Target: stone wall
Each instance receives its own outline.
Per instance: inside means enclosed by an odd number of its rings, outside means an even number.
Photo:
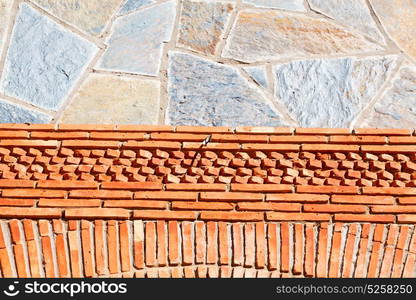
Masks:
[[[0,0],[0,123],[61,123],[150,124],[233,126],[370,127],[416,127],[416,113],[413,104],[416,100],[416,2],[412,0],[234,0],[227,1],[173,0]]]

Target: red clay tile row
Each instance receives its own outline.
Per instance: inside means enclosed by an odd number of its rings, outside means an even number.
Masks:
[[[0,273],[2,277],[91,277],[116,276],[133,277],[329,277],[414,277],[416,273],[416,232],[413,225],[391,225],[360,223],[346,224],[274,222],[249,222],[245,223],[169,221],[133,221],[99,220],[63,221],[58,219],[33,221],[12,219],[0,222]]]

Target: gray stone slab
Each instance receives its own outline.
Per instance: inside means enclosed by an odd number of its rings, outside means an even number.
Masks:
[[[10,45],[8,50],[1,87],[5,94],[12,96],[49,110],[57,110],[94,55],[97,50],[96,46],[65,29],[39,13],[26,4],[22,3],[17,17]]]
[[[247,67],[243,68],[258,84],[266,88],[268,87],[266,75],[266,71],[265,67],[261,66],[250,66],[252,67]]]
[[[381,100],[376,103],[374,107],[358,127],[391,128],[416,128],[416,67],[410,65],[406,65],[401,68],[395,78],[392,86],[384,95]]]
[[[156,2],[156,0],[128,0],[122,7],[119,12],[118,14],[121,15],[129,13],[139,8]]]
[[[284,64],[276,65],[274,70],[276,77],[276,96],[285,104],[293,118],[297,120],[301,127],[348,127],[353,119],[378,92],[395,65],[396,59],[395,55],[385,57],[351,58],[329,59],[302,60]]]
[[[175,125],[227,126],[238,126],[242,125],[259,126],[281,126],[285,125],[278,113],[270,104],[259,90],[242,77],[236,68],[200,58],[196,56],[178,52],[169,52],[169,67],[168,71],[169,85],[168,90],[170,99],[167,118],[169,123]]]
[[[303,0],[243,0],[243,4],[244,3],[252,4],[258,7],[273,8],[295,11],[306,11]]]
[[[39,124],[50,123],[51,117],[47,115],[27,109],[19,105],[14,104],[1,100],[0,101],[0,123],[34,123]]]
[[[163,43],[167,42],[171,39],[176,12],[176,1],[169,1],[156,6],[138,11],[117,19],[113,26],[113,31],[107,41],[108,47],[98,64],[98,68],[108,70],[156,76],[159,71],[163,49]]]

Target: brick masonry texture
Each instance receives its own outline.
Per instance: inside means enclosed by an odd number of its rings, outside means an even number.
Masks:
[[[256,127],[216,127],[104,125],[45,125],[5,124],[0,127],[0,276],[5,277],[321,277],[414,277],[416,270],[416,186],[415,139],[413,131],[394,129],[319,129]]]
[[[413,0],[137,0],[0,0],[0,123],[27,123],[154,124],[209,126],[277,126],[341,128],[416,128],[416,116],[413,108],[416,95],[416,40],[415,33],[416,5]]]

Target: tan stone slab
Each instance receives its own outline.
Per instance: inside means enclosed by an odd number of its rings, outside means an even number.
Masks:
[[[83,31],[93,35],[100,35],[112,16],[124,0],[47,0],[32,0],[37,4],[50,13],[62,20],[69,23]]]
[[[9,16],[12,4],[13,4],[12,1],[8,0],[0,0],[0,54],[1,54],[3,46],[6,31],[8,22],[9,20],[8,16]]]
[[[159,103],[160,85],[158,81],[132,78],[125,78],[111,75],[91,74],[83,84],[73,100],[65,111],[62,120],[63,123],[108,124],[156,124],[158,119]]]
[[[364,37],[359,34],[351,32],[340,26],[324,19],[310,17],[298,14],[287,13],[276,11],[263,11],[245,10],[239,13],[238,18],[223,53],[223,57],[230,58],[240,61],[247,62],[253,62],[287,58],[308,57],[316,55],[353,54],[373,52],[383,48],[375,43],[368,42]]]
[[[409,55],[416,59],[416,2],[413,0],[369,0],[383,26],[392,39]]]

